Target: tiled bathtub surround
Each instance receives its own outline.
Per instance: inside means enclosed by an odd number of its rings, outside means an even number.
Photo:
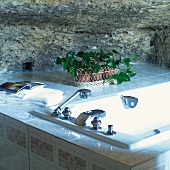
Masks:
[[[8,140],[24,148],[26,148],[26,134],[25,133],[18,130],[10,126],[7,126],[7,140]]]
[[[4,138],[4,116],[0,114],[0,138]]]
[[[10,159],[10,164],[14,163],[13,154],[18,158],[17,170],[35,170],[39,169],[46,170],[70,170],[75,169],[84,170],[169,170],[170,152],[170,139],[161,143],[138,150],[128,151],[100,141],[58,125],[48,122],[28,113],[29,112],[40,107],[35,105],[30,106],[26,105],[20,105],[14,104],[0,104],[0,129],[5,128],[4,133],[5,139],[0,139],[0,150],[4,150],[3,155],[0,156],[2,158],[6,161]],[[156,67],[152,65],[144,65],[136,65],[135,68],[138,74],[132,81],[118,86],[108,86],[93,88],[94,93],[95,97],[102,94],[109,94],[124,90],[151,85],[155,83],[158,83],[170,81],[170,71],[167,69]],[[48,74],[51,81],[47,81],[43,79],[43,74],[47,73],[37,73],[33,74],[27,73],[13,75],[9,74],[8,78],[1,76],[0,80],[6,81],[30,80],[42,81],[46,82],[47,86],[53,88],[62,90],[66,93],[66,98],[73,94],[77,88],[72,86],[62,85],[54,83],[55,79],[52,74]],[[6,133],[10,134],[12,132],[16,133],[16,138],[8,138]],[[28,156],[22,157],[20,150],[24,149],[26,153],[29,150]],[[8,167],[0,158],[0,167]],[[3,120],[5,115],[5,124],[3,125],[1,120]],[[8,148],[12,151],[10,156]],[[8,159],[4,156],[8,154]],[[26,142],[23,146],[24,139]],[[100,94],[96,93],[100,91]],[[23,166],[23,164],[29,166]]]
[[[92,168],[94,170],[106,170],[96,165],[93,165]]]
[[[61,149],[58,150],[59,154],[59,166],[60,166],[66,169],[71,170],[77,169],[86,170],[86,160],[84,160],[81,158],[72,154]]]
[[[0,136],[4,137],[3,136],[3,122],[0,122]]]
[[[45,159],[50,160],[48,161],[53,161],[54,158],[52,157],[54,157],[53,152],[54,149],[53,146],[32,136],[31,137],[31,141],[30,139],[31,145],[30,143],[31,147],[31,151],[36,154]]]

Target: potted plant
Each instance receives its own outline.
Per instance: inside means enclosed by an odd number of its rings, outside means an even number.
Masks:
[[[72,75],[72,76],[76,78],[76,81],[77,85],[87,84],[85,85],[88,86],[88,84],[93,85],[97,85],[106,83],[106,82],[110,84],[120,84],[123,82],[130,81],[130,78],[136,75],[136,73],[131,70],[132,66],[133,66],[131,62],[134,59],[138,57],[138,55],[134,54],[133,54],[129,57],[125,58],[121,56],[121,54],[114,49],[110,52],[109,53],[105,53],[101,48],[99,52],[85,52],[81,51],[76,53],[77,52],[68,52],[65,57],[61,57],[59,56],[55,58],[55,62],[54,63],[58,65],[58,64],[62,66],[64,70],[68,70],[66,71]]]

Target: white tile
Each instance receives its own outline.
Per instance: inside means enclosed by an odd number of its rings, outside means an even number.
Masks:
[[[25,155],[21,154],[20,150],[15,147],[13,147],[13,146],[6,143],[5,145],[6,149],[5,154],[6,152],[6,169],[9,170],[29,170],[29,158],[24,156]]]
[[[164,161],[166,166],[165,167],[167,168],[169,155],[169,152],[167,152],[163,153],[161,155],[161,153],[155,157],[152,158],[154,159],[151,159],[142,163],[141,161],[141,163],[137,165],[132,167],[132,170],[144,170],[149,168],[150,167],[155,167],[156,169],[157,165],[162,165],[162,161],[163,163]],[[165,170],[169,170],[167,169],[165,169]],[[147,157],[147,152],[146,155]]]
[[[5,148],[6,150],[5,145],[5,141],[0,140],[0,170],[6,170],[6,155]]]
[[[40,160],[39,159],[38,163],[32,160],[30,160],[30,170],[56,170],[56,168],[52,166],[51,165],[46,163],[44,165],[44,162]]]
[[[1,139],[4,140],[5,139],[4,134],[4,128],[5,128],[4,126],[5,122],[4,124],[5,120],[4,121],[5,117],[4,115],[0,113],[0,141]]]
[[[91,159],[90,160],[90,170],[118,170],[118,168],[110,167],[106,165],[104,161],[102,163],[101,161],[99,162],[95,161]]]
[[[165,161],[161,162],[150,167],[146,169],[140,169],[143,170],[169,170],[168,161]]]
[[[22,121],[20,121],[16,119],[8,117],[10,116],[5,116],[5,123],[10,123],[19,127],[24,130],[27,130],[27,125],[26,124],[21,122]],[[9,114],[10,114],[10,113],[9,112]]]
[[[45,132],[42,130],[29,126],[28,127],[28,131],[37,135],[42,136],[47,139],[51,140],[51,141],[55,142],[56,138],[55,136],[50,134],[51,133]]]
[[[169,151],[170,149],[170,139],[168,140],[166,140],[155,145],[155,147],[158,147],[164,149],[165,151]]]

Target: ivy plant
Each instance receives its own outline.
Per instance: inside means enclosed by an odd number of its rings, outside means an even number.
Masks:
[[[54,64],[61,65],[65,71],[66,70],[69,73],[74,77],[76,77],[78,72],[91,73],[98,73],[101,69],[106,68],[111,68],[115,70],[115,71],[114,75],[110,76],[108,80],[109,80],[110,85],[111,84],[115,83],[120,84],[123,82],[130,81],[130,78],[136,75],[136,73],[132,71],[132,60],[139,57],[137,54],[133,54],[128,57],[123,57],[119,52],[114,49],[111,52],[105,53],[103,49],[99,49],[101,50],[98,52],[85,52],[81,51],[76,53],[77,52],[68,52],[65,57],[63,57],[59,56],[55,58]]]

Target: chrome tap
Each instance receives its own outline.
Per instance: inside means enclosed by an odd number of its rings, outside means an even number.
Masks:
[[[96,126],[100,127],[99,126],[100,123],[101,125],[101,121],[97,119],[100,117],[104,117],[106,116],[106,112],[103,110],[97,109],[93,109],[95,110],[91,110],[80,113],[78,117],[75,119],[74,123],[80,126],[85,126],[86,124],[87,119],[90,117],[94,117],[94,120],[92,122],[94,123],[92,123],[94,127]],[[97,122],[97,125],[96,124]]]
[[[125,96],[121,95],[120,97],[122,101],[123,105],[125,109],[134,108],[135,108],[138,102],[138,98],[131,96]]]
[[[87,89],[80,89],[78,90],[64,102],[55,109],[51,115],[54,116],[58,116],[62,114],[62,108],[63,110],[65,106],[75,98],[76,98],[79,94],[80,98],[86,99],[90,97],[91,95],[91,90]]]

